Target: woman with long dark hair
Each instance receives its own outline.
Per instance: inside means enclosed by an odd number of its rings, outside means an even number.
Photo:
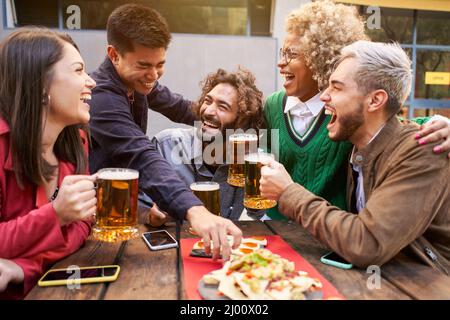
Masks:
[[[21,298],[35,285],[40,275],[53,263],[77,250],[84,242],[90,231],[90,220],[95,211],[96,202],[94,184],[94,177],[88,175],[87,152],[88,148],[87,133],[84,129],[90,118],[88,101],[95,83],[85,72],[84,63],[75,44],[69,36],[39,28],[26,28],[12,33],[0,45],[0,281],[1,298]]]

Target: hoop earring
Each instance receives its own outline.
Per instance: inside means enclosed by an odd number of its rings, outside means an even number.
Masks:
[[[42,104],[44,105],[48,105],[50,102],[51,96],[48,94],[45,95],[45,93],[42,99]]]

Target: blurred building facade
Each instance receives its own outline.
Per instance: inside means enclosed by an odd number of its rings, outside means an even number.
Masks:
[[[251,70],[257,78],[257,84],[266,96],[282,87],[282,81],[277,71],[277,54],[284,37],[284,19],[288,13],[310,0],[142,0],[138,1],[108,0],[1,0],[1,22],[0,39],[18,27],[33,24],[61,30],[70,34],[78,44],[89,71],[95,69],[105,57],[106,39],[105,27],[107,18],[114,8],[125,3],[141,3],[156,9],[167,19],[173,38],[167,54],[166,72],[161,81],[175,91],[190,99],[196,99],[200,93],[199,82],[209,73],[220,67],[233,71],[240,64]],[[365,16],[367,32],[374,41],[397,41],[408,51],[413,62],[414,86],[406,104],[408,115],[426,115],[439,113],[450,117],[450,0],[430,0],[426,1],[404,0],[342,0],[341,2],[357,6],[361,14]],[[148,131],[150,136],[165,128],[177,126],[158,114],[151,112]]]
[[[408,0],[343,0],[342,2],[359,6],[360,13],[366,17],[366,23],[367,31],[372,40],[385,42],[396,41],[408,52],[413,63],[414,83],[409,97],[406,103],[409,117],[440,114],[450,117],[450,0],[430,0],[426,1]],[[380,25],[371,29],[369,18],[374,16],[374,6],[380,7]]]

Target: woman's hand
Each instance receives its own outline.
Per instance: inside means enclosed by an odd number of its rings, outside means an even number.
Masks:
[[[438,119],[429,121],[421,126],[421,130],[417,133],[415,137],[420,145],[423,145],[429,143],[437,142],[441,141],[441,144],[434,147],[433,150],[436,153],[441,153],[450,151],[450,122],[443,117]],[[450,159],[450,152],[448,155]]]
[[[53,203],[53,207],[56,212],[60,222],[61,226],[63,226],[74,221],[87,220],[94,215],[96,208],[97,201],[94,183],[96,178],[95,176],[81,175],[71,175],[65,177],[62,183],[57,196]]]
[[[22,268],[11,260],[4,259],[0,258],[0,292],[5,291],[9,283],[14,283],[18,284],[24,282],[24,274]]]

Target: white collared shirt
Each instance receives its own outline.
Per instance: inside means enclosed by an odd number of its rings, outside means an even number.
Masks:
[[[366,201],[365,197],[364,188],[363,178],[363,174],[361,166],[353,163],[352,161],[355,150],[356,152],[356,148],[354,145],[350,159],[350,163],[352,166],[353,171],[354,171],[358,174],[357,180],[356,191],[355,195],[356,201],[356,208],[359,213],[365,206]],[[366,145],[370,144],[381,131],[384,127],[386,125],[382,125],[381,127],[370,140],[368,144]]]
[[[320,99],[321,92],[319,93],[307,101],[303,103],[298,97],[288,96],[284,110],[284,112],[289,114],[291,117],[292,123],[294,127],[298,134],[303,135],[323,108],[324,104]]]

